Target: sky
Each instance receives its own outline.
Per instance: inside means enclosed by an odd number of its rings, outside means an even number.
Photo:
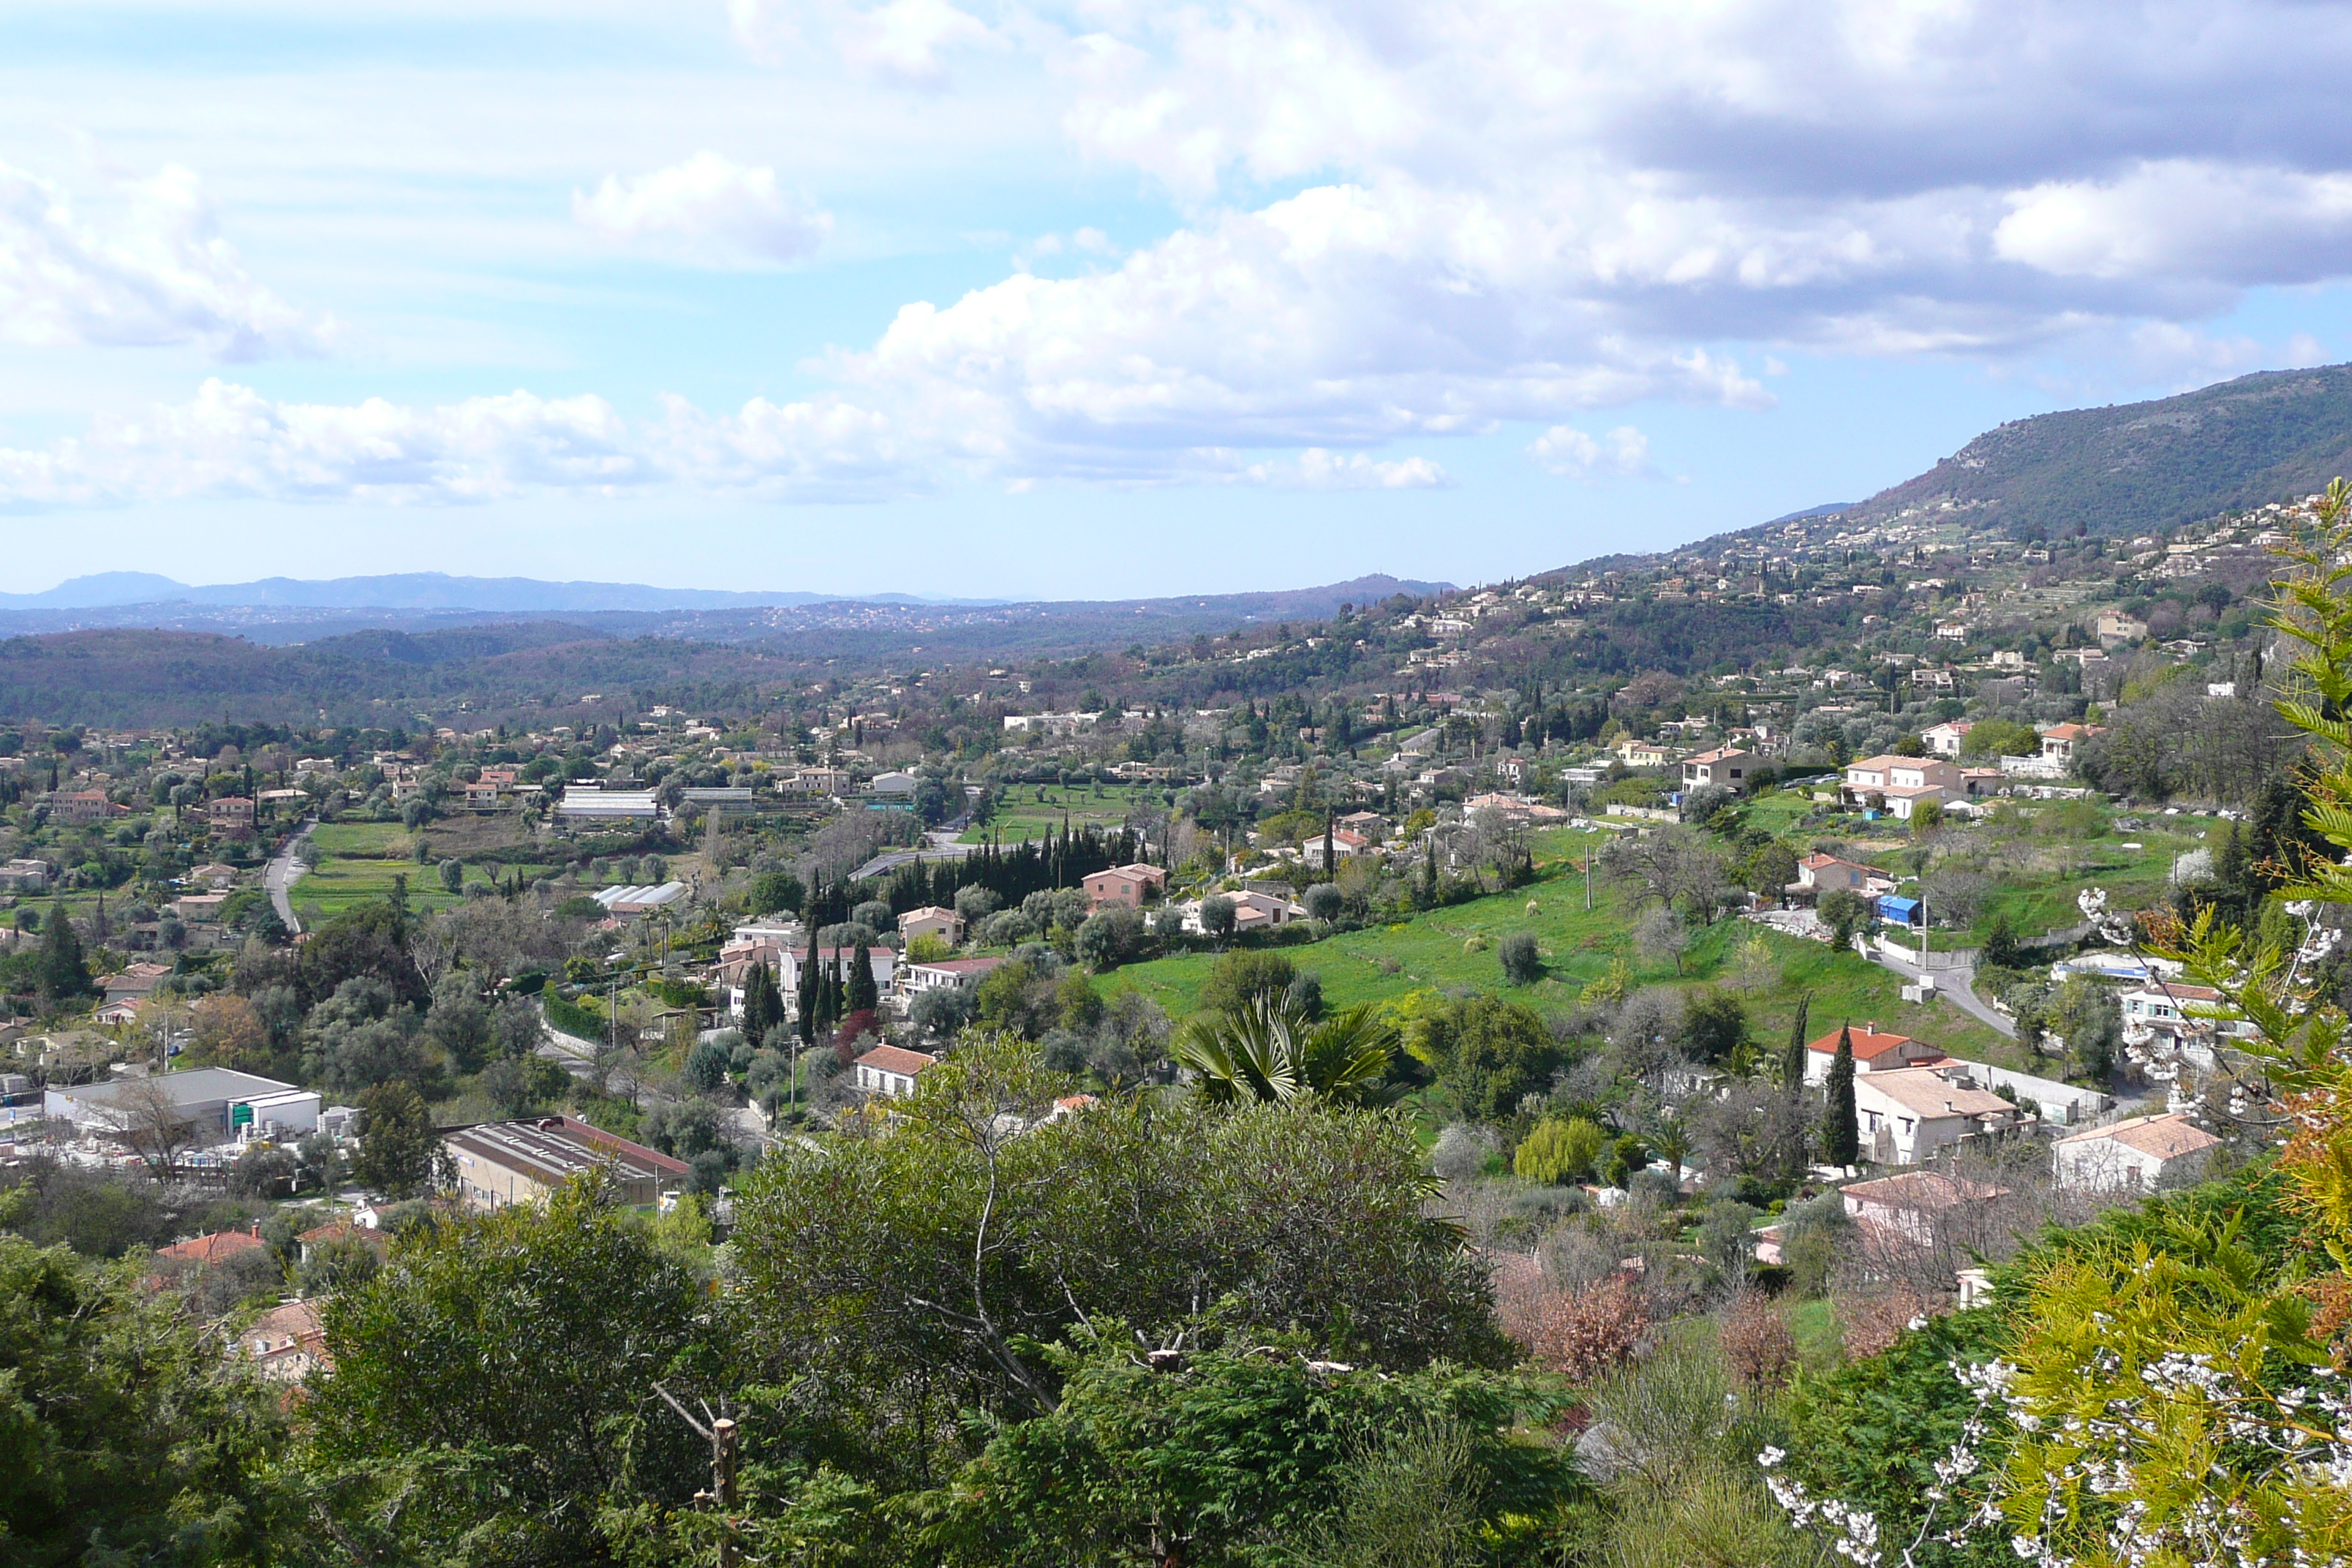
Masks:
[[[2352,138],[2329,93],[2352,62],[2352,6],[2095,0],[1458,0],[1340,4],[969,0],[472,0],[0,5],[0,591],[35,591],[84,572],[142,569],[196,583],[424,571],[739,589],[1098,598],[1302,586],[1378,572],[1469,584],[1682,542],[1898,483],[2004,418],[2169,394],[2251,371],[2352,360]]]

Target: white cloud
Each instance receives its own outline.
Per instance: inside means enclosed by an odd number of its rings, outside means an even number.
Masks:
[[[1450,486],[1453,481],[1443,467],[1420,456],[1396,460],[1379,460],[1361,453],[1334,453],[1319,447],[1309,447],[1294,459],[1249,465],[1243,472],[1249,481],[1284,488],[1321,490],[1427,489]]]
[[[1589,313],[1543,283],[1543,235],[1490,204],[1411,189],[1317,188],[1255,212],[1230,212],[1132,253],[1115,269],[1057,280],[1019,274],[946,306],[907,305],[870,350],[836,354],[823,366],[866,401],[902,409],[910,428],[952,431],[1007,468],[1114,479],[1166,478],[1195,470],[1205,449],[1322,446],[1359,449],[1400,437],[1475,433],[1506,419],[1538,419],[1652,395],[1754,407],[1770,400],[1735,363],[1696,349],[1679,353],[1597,331]],[[1525,247],[1496,242],[1503,230],[1527,240]]]
[[[117,181],[101,220],[84,216],[60,186],[0,163],[0,339],[25,345],[149,346],[194,343],[225,360],[324,353],[341,331],[333,321],[294,307],[249,277],[233,247],[217,232],[215,216],[195,174],[170,165],[148,179]]]
[[[950,59],[959,53],[1005,48],[1005,39],[976,16],[943,0],[887,0],[878,5],[861,5],[850,0],[729,0],[729,13],[738,39],[755,58],[782,65],[810,46],[813,38],[827,41],[848,67],[861,77],[918,90],[937,91],[951,85]]]
[[[1647,437],[1631,425],[1613,428],[1599,438],[1570,426],[1561,425],[1547,429],[1528,449],[1544,469],[1557,476],[1588,480],[1613,478],[1661,478],[1651,459]]]
[[[709,264],[790,261],[814,253],[832,228],[831,216],[781,190],[772,169],[739,165],[713,152],[703,151],[681,163],[626,180],[608,174],[593,193],[573,191],[574,219],[609,241],[644,246],[683,258]]]
[[[923,488],[923,472],[897,449],[887,417],[829,398],[781,405],[756,398],[733,416],[709,416],[673,398],[661,419],[632,424],[600,396],[547,399],[522,391],[435,407],[406,407],[378,399],[345,405],[272,402],[249,388],[209,379],[190,402],[97,421],[88,435],[39,448],[0,448],[0,508],[27,509],[245,497],[294,502],[343,500],[410,505],[470,504],[546,491],[588,497],[666,487],[776,500],[860,500]]]

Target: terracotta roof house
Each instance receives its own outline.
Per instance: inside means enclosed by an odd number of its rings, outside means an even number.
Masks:
[[[2223,1142],[2179,1113],[2143,1116],[2069,1134],[2053,1144],[2053,1173],[2060,1186],[2073,1190],[2142,1191],[2154,1189],[2166,1174],[2201,1169],[2205,1156]]]
[[[1858,1073],[1854,1081],[1855,1106],[1866,1156],[1882,1164],[1915,1164],[1968,1142],[1999,1136],[2024,1127],[2034,1119],[2013,1101],[1948,1079],[1928,1067]]]
[[[1097,910],[1111,907],[1139,908],[1166,886],[1166,872],[1159,868],[1139,862],[1087,874],[1081,881],[1090,909]]]
[[[1956,757],[1959,754],[1967,735],[1974,726],[1969,722],[1955,721],[1937,724],[1922,731],[1922,739],[1929,751],[1938,756]]]
[[[1724,747],[1698,753],[1685,759],[1683,763],[1683,782],[1685,787],[1715,785],[1743,792],[1758,761],[1753,753],[1735,747]]]
[[[866,1092],[907,1099],[914,1094],[920,1073],[938,1061],[934,1056],[885,1044],[865,1053],[853,1064],[856,1087]]]
[[[332,1363],[325,1349],[323,1327],[317,1307],[309,1300],[292,1300],[274,1308],[236,1337],[231,1352],[250,1358],[264,1377],[275,1382],[299,1383],[314,1367],[331,1370]]]
[[[249,1231],[223,1231],[193,1238],[157,1249],[153,1256],[156,1260],[205,1266],[215,1265],[246,1253],[263,1248],[267,1245]]]
[[[1945,1059],[1941,1050],[1908,1037],[1876,1031],[1874,1023],[1844,1029],[1851,1034],[1857,1077],[1872,1072],[1906,1068]],[[1806,1082],[1818,1085],[1826,1081],[1837,1050],[1841,1029],[1832,1029],[1807,1044]]]
[[[2072,763],[2078,744],[2105,731],[2102,727],[2066,722],[2055,725],[2041,733],[2041,752],[2044,759],[2062,763]]]
[[[1846,1214],[1867,1229],[1924,1246],[1931,1240],[1934,1215],[1966,1204],[1984,1202],[2007,1195],[2007,1188],[1932,1171],[1913,1171],[1850,1184],[1841,1191]]]
[[[1799,881],[1792,886],[1801,889],[1823,891],[1839,889],[1859,892],[1869,891],[1874,879],[1894,887],[1893,879],[1882,870],[1823,853],[1814,853],[1799,861]]]
[[[929,905],[899,915],[897,923],[899,935],[909,942],[922,936],[936,936],[953,947],[961,943],[966,921],[952,909]]]
[[[304,1264],[311,1261],[314,1249],[342,1242],[355,1242],[371,1247],[381,1256],[389,1250],[390,1237],[378,1228],[360,1225],[349,1217],[340,1217],[301,1233],[298,1236],[299,1258]]]

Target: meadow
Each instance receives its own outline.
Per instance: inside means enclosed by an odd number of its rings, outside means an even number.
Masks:
[[[1635,894],[1596,876],[1589,910],[1578,859],[1603,836],[1559,829],[1539,837],[1537,880],[1527,887],[1282,950],[1300,971],[1318,974],[1328,1006],[1395,1002],[1415,990],[1491,990],[1549,1014],[1565,1013],[1586,987],[1624,962],[1632,986],[1720,984],[1739,999],[1759,1042],[1784,1040],[1800,1002],[1809,998],[1809,1032],[1818,1033],[1850,1020],[1927,1039],[1957,1055],[2022,1068],[2030,1065],[2016,1044],[1949,1005],[1904,1003],[1901,976],[1857,955],[1731,918],[1695,931],[1680,963],[1646,961],[1634,948]],[[1179,1018],[1193,1011],[1217,955],[1195,952],[1129,965],[1097,981],[1106,993],[1132,987]],[[1535,934],[1546,973],[1531,985],[1507,984],[1496,950],[1502,937],[1520,931]],[[1759,937],[1769,962],[1754,969],[1742,961],[1740,948]]]
[[[1164,786],[1143,784],[1086,786],[1018,784],[1005,786],[990,824],[972,827],[961,836],[961,843],[983,843],[993,837],[1009,846],[1044,837],[1049,828],[1059,834],[1066,823],[1073,828],[1117,829],[1138,804],[1164,805]]]

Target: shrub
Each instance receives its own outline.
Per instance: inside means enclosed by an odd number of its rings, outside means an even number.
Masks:
[[[1431,1153],[1431,1168],[1440,1178],[1450,1181],[1463,1180],[1478,1175],[1496,1149],[1493,1132],[1466,1122],[1454,1122],[1443,1129]]]
[[[1646,1309],[1623,1276],[1615,1276],[1579,1289],[1564,1291],[1536,1288],[1518,1294],[1504,1303],[1500,1314],[1503,1330],[1541,1366],[1573,1381],[1588,1381],[1632,1360],[1650,1327]]]
[[[1503,973],[1507,984],[1517,985],[1534,984],[1543,977],[1544,969],[1537,940],[1530,932],[1514,932],[1503,938],[1497,951]]]
[[[1326,1009],[1319,973],[1310,971],[1298,973],[1286,986],[1284,994],[1287,1004],[1310,1021],[1319,1021],[1324,1016]]]
[[[1874,1356],[1893,1346],[1908,1328],[1927,1317],[1927,1304],[1908,1288],[1899,1287],[1839,1299],[1836,1309],[1847,1355],[1854,1360]]]
[[[1679,1184],[1672,1174],[1666,1171],[1644,1168],[1634,1172],[1624,1184],[1632,1197],[1671,1208],[1679,1201],[1681,1195]]]
[[[1223,894],[1216,894],[1202,900],[1199,909],[1199,919],[1203,931],[1212,937],[1221,939],[1230,936],[1236,925],[1237,905],[1234,900]]]
[[[1753,1290],[1738,1294],[1717,1322],[1717,1335],[1726,1361],[1736,1379],[1748,1390],[1759,1392],[1783,1387],[1797,1363],[1798,1355],[1794,1335],[1767,1296]]]
[[[1604,1142],[1600,1127],[1588,1120],[1548,1118],[1539,1122],[1522,1142],[1514,1157],[1514,1173],[1523,1179],[1550,1187],[1564,1181],[1590,1179]]]
[[[726,1082],[731,1064],[731,1050],[716,1039],[698,1041],[688,1054],[684,1066],[684,1077],[688,1085],[697,1091],[705,1094],[715,1092]]]

